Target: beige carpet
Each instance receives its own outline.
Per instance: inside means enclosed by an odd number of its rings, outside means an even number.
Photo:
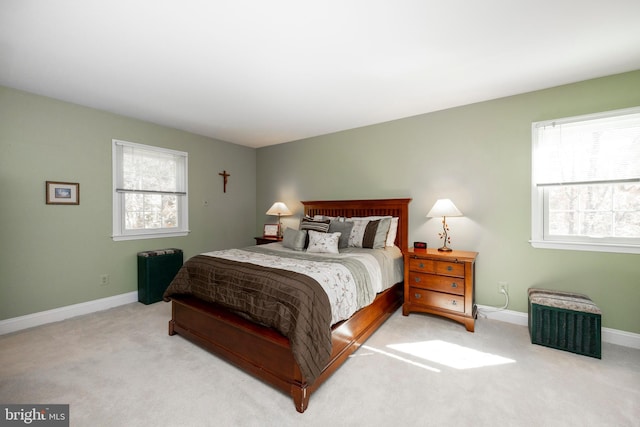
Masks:
[[[640,426],[640,351],[604,343],[601,360],[530,344],[527,328],[479,318],[475,333],[468,333],[462,325],[440,318],[416,314],[404,318],[399,311],[311,397],[309,409],[303,414],[297,413],[290,398],[229,365],[178,336],[167,336],[170,304],[158,303],[148,306],[137,303],[0,337],[0,403],[70,404],[71,426],[465,426]]]

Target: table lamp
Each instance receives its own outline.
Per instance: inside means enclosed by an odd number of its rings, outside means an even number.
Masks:
[[[455,216],[462,216],[462,214],[453,203],[450,199],[438,199],[427,215],[427,217],[442,217],[443,232],[439,233],[439,237],[444,240],[444,245],[437,250],[447,252],[451,251],[453,250],[446,245],[450,244],[450,237],[448,236],[449,228],[446,222],[446,217]]]
[[[283,202],[275,202],[269,209],[266,213],[268,215],[278,215],[278,238],[282,238],[282,231],[281,216],[288,216],[293,214]]]

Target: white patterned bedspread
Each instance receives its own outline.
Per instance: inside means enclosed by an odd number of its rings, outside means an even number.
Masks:
[[[350,248],[339,254],[309,254],[284,248],[280,242],[266,245],[257,246],[241,249],[231,249],[209,252],[201,254],[209,256],[301,273],[313,278],[320,284],[327,294],[332,308],[332,324],[348,319],[359,309],[369,304],[374,300],[377,293],[403,280],[402,269],[402,254],[398,248],[389,248],[376,250]]]

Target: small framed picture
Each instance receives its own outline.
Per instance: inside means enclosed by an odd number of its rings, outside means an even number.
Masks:
[[[73,205],[79,205],[79,183],[58,182],[46,181],[46,204]]]
[[[265,237],[278,237],[279,233],[279,224],[264,224],[263,235]]]

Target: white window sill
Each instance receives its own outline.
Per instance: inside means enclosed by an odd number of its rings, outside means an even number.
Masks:
[[[530,240],[529,242],[534,248],[547,249],[573,250],[580,251],[604,252],[617,253],[621,253],[640,254],[640,246],[634,245],[607,244],[597,243],[565,242],[567,241],[550,241]]]
[[[115,241],[142,240],[140,239],[168,238],[173,237],[181,237],[189,235],[189,231],[180,231],[178,232],[174,232],[152,233],[130,234],[124,235],[115,235],[111,237]]]

